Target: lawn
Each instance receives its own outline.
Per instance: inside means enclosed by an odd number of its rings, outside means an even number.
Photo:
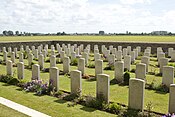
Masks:
[[[14,115],[17,117],[30,117],[17,111],[5,106],[1,104],[0,105],[0,113],[1,115],[0,116],[3,117],[14,117]]]
[[[6,37],[0,37],[0,42],[11,41],[34,41],[47,40],[45,41],[57,40],[74,41],[106,41],[104,42],[109,41],[122,41],[139,42],[175,42],[175,36],[11,36],[13,37],[9,36],[10,37],[4,36]]]
[[[94,116],[99,117],[114,116],[116,115],[111,114],[101,111],[91,108],[86,107],[79,105],[74,106],[76,107],[67,107],[68,104],[69,103],[63,100],[60,100],[54,97],[48,96],[36,96],[32,93],[26,93],[19,88],[15,86],[7,86],[6,84],[2,83],[0,83],[0,96],[1,96],[7,99],[11,100],[15,102],[23,105],[41,112],[51,116],[54,117],[76,117],[82,117],[82,116],[86,117],[90,117]],[[7,113],[4,113],[8,111],[14,116],[12,117],[21,117],[17,115],[21,115],[22,117],[25,116],[15,111],[11,111],[12,110],[8,108],[4,108],[4,105],[2,111],[1,109],[1,105],[0,107],[0,111],[2,112],[0,116],[5,117],[3,116]]]
[[[64,112],[66,114],[62,114],[62,116],[77,116],[77,114],[81,116],[91,116],[95,114],[101,116],[113,116],[110,114],[108,115],[107,113],[99,111],[92,109],[89,110],[91,110],[94,110],[90,113],[82,110],[87,110],[90,108],[83,107],[80,105],[71,108],[66,106],[68,102],[61,100],[55,102],[57,99],[53,97],[47,96],[41,96],[41,97],[33,95],[32,93],[27,93],[20,91],[17,90],[20,89],[14,86],[3,86],[6,84],[1,83],[0,88],[0,96],[4,97],[11,100],[21,104],[37,110],[50,115],[54,116],[58,113]],[[154,111],[162,113],[167,113],[168,107],[168,99],[169,93],[164,93],[153,90],[149,90],[145,89],[145,105],[144,107],[146,110],[146,106],[150,101],[154,107],[153,110]],[[128,103],[128,86],[119,86],[118,84],[112,85],[111,83],[110,88],[110,101],[115,102],[116,102],[127,105]],[[96,92],[96,81],[89,81],[83,78],[82,83],[82,94],[85,95],[90,95],[95,96]],[[64,75],[60,75],[60,80],[59,85],[60,83],[60,89],[66,91],[70,92],[70,79],[68,76]],[[155,84],[161,84],[162,77],[160,77],[153,75],[147,75],[146,79],[148,84],[150,84],[154,81]],[[31,70],[27,69],[25,69],[25,79],[26,81],[30,81],[31,77]],[[48,82],[49,77],[49,73],[42,73],[42,71],[40,75],[42,80]],[[93,75],[95,74],[95,70],[91,68],[86,68],[85,73],[89,75]],[[104,73],[110,75],[110,76],[111,81],[114,77],[114,71],[112,70],[104,70]],[[6,68],[4,65],[0,64],[1,74],[6,74]],[[150,64],[154,65],[158,65],[155,57],[151,57],[152,62],[151,60]],[[158,68],[152,68],[150,65],[149,70],[150,71],[155,71],[157,74],[159,70]],[[57,64],[57,67],[61,70],[63,70],[63,65],[61,64]],[[73,70],[77,69],[77,66],[71,66],[71,70]],[[18,77],[16,75],[16,67],[12,70],[14,70],[14,77]],[[49,63],[45,63],[45,68],[49,68]],[[131,72],[131,77],[135,79],[135,74]],[[90,56],[89,62],[94,63],[94,61],[90,61],[94,58]],[[131,65],[132,70],[136,68],[135,64]],[[25,59],[23,64],[27,65],[27,60]],[[104,62],[104,66],[102,67],[106,67],[107,63],[108,62]],[[0,59],[2,59],[2,52],[0,55]],[[139,58],[136,62],[136,63],[140,62]],[[16,64],[18,61],[18,59],[16,59]],[[34,63],[39,63],[36,61],[34,61]],[[73,113],[68,113],[70,111]],[[81,114],[77,113],[81,112]]]

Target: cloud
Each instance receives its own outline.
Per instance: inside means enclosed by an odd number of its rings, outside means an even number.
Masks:
[[[162,29],[163,27],[168,30],[175,29],[171,27],[175,26],[175,19],[174,21],[175,14],[175,10],[168,11],[160,13],[160,15],[154,14],[151,9],[144,8],[140,7],[134,7],[134,4],[149,4],[152,2],[149,0],[120,0],[120,3],[93,4],[87,0],[30,0],[4,0],[0,5],[1,8],[0,13],[0,33],[4,30],[16,30],[34,32],[57,32],[61,31],[70,32],[98,32],[99,30],[103,30],[107,32],[124,32],[128,30],[132,32],[149,32],[155,29]]]
[[[136,4],[151,4],[151,0],[121,0],[119,1],[123,4],[127,4],[131,5]]]

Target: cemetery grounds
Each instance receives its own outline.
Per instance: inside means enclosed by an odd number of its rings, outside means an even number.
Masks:
[[[73,107],[67,107],[70,102],[63,100],[50,96],[45,95],[43,96],[37,96],[33,93],[27,93],[18,87],[4,83],[0,82],[0,96],[8,99],[23,105],[34,109],[49,115],[54,116],[105,116],[116,116],[113,114],[108,113],[91,108],[86,107],[81,105],[77,105]],[[98,40],[103,41],[126,41],[157,42],[175,42],[175,37],[163,36],[105,36],[59,36],[61,37],[53,36],[46,36],[42,37],[37,37],[0,37],[0,41],[24,41],[47,40],[76,40],[87,41],[85,40],[96,41]],[[155,90],[151,90],[145,89],[144,103],[144,107],[146,110],[149,103],[153,106],[152,111],[163,113],[167,113],[168,109],[168,105],[169,93],[167,93]],[[110,87],[110,102],[116,102],[121,104],[128,105],[128,86],[121,86],[117,84],[112,84],[111,82]],[[146,80],[147,84],[152,84],[153,82],[155,86],[159,86],[162,81],[162,76],[156,76],[159,72],[159,68],[157,66],[157,59],[154,54],[150,56],[150,60],[149,71],[151,73],[146,75]],[[90,95],[95,97],[96,93],[96,81],[86,79],[82,79],[82,95]],[[60,75],[59,80],[60,90],[70,92],[70,79],[68,75]],[[0,110],[3,109],[2,114],[6,115],[7,112],[17,116],[25,116],[25,115],[4,107],[0,104]],[[32,73],[30,69],[25,69],[24,72],[25,77],[24,80],[26,82],[31,80]],[[44,82],[48,82],[49,78],[49,72],[41,72],[40,77]],[[86,67],[85,70],[85,74],[95,76],[95,69]],[[110,75],[110,80],[114,80],[114,70],[104,70],[104,73]],[[140,55],[136,60],[131,66],[131,71],[134,71],[137,63],[140,63],[141,57]],[[6,75],[6,66],[1,64],[0,63],[1,74]],[[94,61],[94,56],[92,52],[90,54],[89,62],[93,67]],[[60,69],[58,70],[63,70],[63,65],[60,63],[55,65]],[[13,69],[14,73],[14,77],[17,78],[17,70],[15,66]],[[49,68],[50,64],[49,62],[45,62],[44,65],[45,68]],[[130,72],[131,78],[135,78],[135,73]],[[77,66],[71,66],[71,71],[77,69]],[[107,67],[107,62],[103,62],[103,68]],[[24,59],[24,64],[27,65],[27,59]],[[169,63],[170,66],[175,66],[173,62]],[[33,60],[34,63],[38,64],[38,60]],[[1,51],[0,56],[1,61],[3,59]],[[50,58],[48,57],[44,60],[46,61]],[[16,59],[16,63],[20,60]]]

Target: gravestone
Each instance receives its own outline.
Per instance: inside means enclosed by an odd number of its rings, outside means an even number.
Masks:
[[[8,59],[7,58],[7,52],[5,50],[3,53],[3,61],[6,63]]]
[[[59,91],[59,69],[56,67],[52,67],[49,69],[50,81],[49,80],[50,84],[54,85],[52,86],[56,88],[54,89],[57,91]]]
[[[146,64],[142,63],[140,63],[136,65],[136,69],[135,74],[136,74],[136,78],[144,80],[146,79]]]
[[[70,61],[69,57],[64,57],[63,62],[63,72],[64,74],[69,73],[70,69]]]
[[[166,85],[168,87],[169,87],[171,86],[169,85],[174,83],[174,67],[170,66],[164,66],[163,68],[162,79],[162,83]]]
[[[168,48],[168,57],[171,57],[172,55],[172,53],[174,49],[172,48]]]
[[[96,95],[97,99],[103,100],[107,103],[109,103],[109,99],[110,89],[110,80],[109,75],[103,74],[99,74],[97,75],[97,79],[96,84],[97,82],[96,89]]]
[[[19,53],[19,62],[24,62],[23,60],[24,56],[23,58],[23,53]]]
[[[33,54],[31,52],[28,57],[28,64],[29,66],[32,65],[33,58]]]
[[[163,67],[168,65],[168,58],[160,58],[160,64],[159,73],[162,73]]]
[[[115,61],[114,68],[115,73],[114,71],[115,75],[114,74],[115,78],[118,82],[122,82],[123,81],[124,67],[124,62],[122,61],[117,61],[116,63]]]
[[[32,64],[32,80],[40,80],[40,66],[38,64],[34,64],[33,66]]]
[[[88,53],[84,52],[82,55],[82,58],[86,59],[85,60],[85,65],[88,65],[88,61],[89,57],[88,58]]]
[[[23,62],[19,62],[18,64],[17,62],[17,73],[18,79],[24,79],[24,63]]]
[[[11,59],[12,63],[15,63],[15,53],[13,52],[11,52]]]
[[[117,61],[122,61],[122,51],[120,50],[116,52],[116,55]]]
[[[130,55],[126,55],[125,57],[124,55],[124,68],[128,70],[129,72],[131,69],[131,56]]]
[[[128,104],[129,108],[143,111],[144,107],[144,96],[145,82],[144,80],[133,78],[132,77],[129,81],[129,97]]]
[[[10,60],[8,60],[6,64],[6,69],[7,75],[12,76],[13,76],[13,68],[12,61]]]
[[[40,54],[39,56],[38,63],[40,67],[41,70],[45,69],[44,68],[44,58],[43,54]]]
[[[169,99],[169,103],[168,112],[171,113],[175,113],[175,84],[171,84],[170,87]]]
[[[77,70],[72,71],[70,72],[71,84],[71,94],[80,94],[81,96],[82,86],[82,78],[81,73],[82,75],[81,71]]]
[[[56,67],[56,59],[55,55],[51,55],[50,58],[50,68],[55,67]]]
[[[81,71],[82,75],[84,75],[85,71],[85,59],[83,58],[79,58],[78,63],[78,70]]]
[[[146,56],[142,56],[141,60],[141,64],[142,63],[146,64],[146,72],[148,72],[149,66],[149,64],[150,58]]]
[[[95,76],[96,78],[98,74],[103,74],[103,60],[98,59],[98,60],[95,61]]]

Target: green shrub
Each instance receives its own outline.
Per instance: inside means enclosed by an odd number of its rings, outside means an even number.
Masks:
[[[13,76],[5,75],[1,75],[0,78],[0,82],[9,83],[7,84],[13,85],[17,85],[19,82],[20,81],[16,78],[11,77]]]
[[[129,85],[130,75],[130,73],[128,71],[124,73],[124,84]]]
[[[23,58],[26,59],[28,58],[27,53],[25,50],[23,53]]]
[[[95,64],[93,63],[89,63],[88,66],[88,68],[95,68]]]
[[[48,72],[49,72],[49,68],[45,68],[41,71],[45,73]]]
[[[62,98],[67,101],[71,101],[79,97],[77,94],[73,93],[68,95],[67,95],[64,97]]]
[[[108,66],[103,69],[105,70],[114,70],[114,66]]]
[[[116,104],[118,103],[111,103],[109,104],[108,104],[106,109],[104,109],[108,112],[115,114],[119,114],[122,108],[121,105]]]
[[[46,58],[45,61],[46,62],[50,62],[50,58]]]
[[[100,110],[104,108],[104,102],[102,100],[98,99],[95,98],[91,96],[87,96],[86,99],[85,105],[88,107],[99,109],[100,109]]]
[[[77,66],[78,65],[78,61],[76,57],[71,63],[72,66]]]
[[[156,90],[162,92],[168,93],[169,91],[169,87],[168,87],[164,84],[160,84],[160,86],[159,84],[157,88],[156,86]]]
[[[38,58],[34,58],[33,60],[38,61]]]
[[[20,81],[16,78],[12,78],[8,83],[7,81],[8,84],[13,85],[17,85],[19,82]]]
[[[127,68],[124,68],[124,72],[129,71]]]
[[[136,69],[131,69],[131,71],[129,72],[135,73]]]

